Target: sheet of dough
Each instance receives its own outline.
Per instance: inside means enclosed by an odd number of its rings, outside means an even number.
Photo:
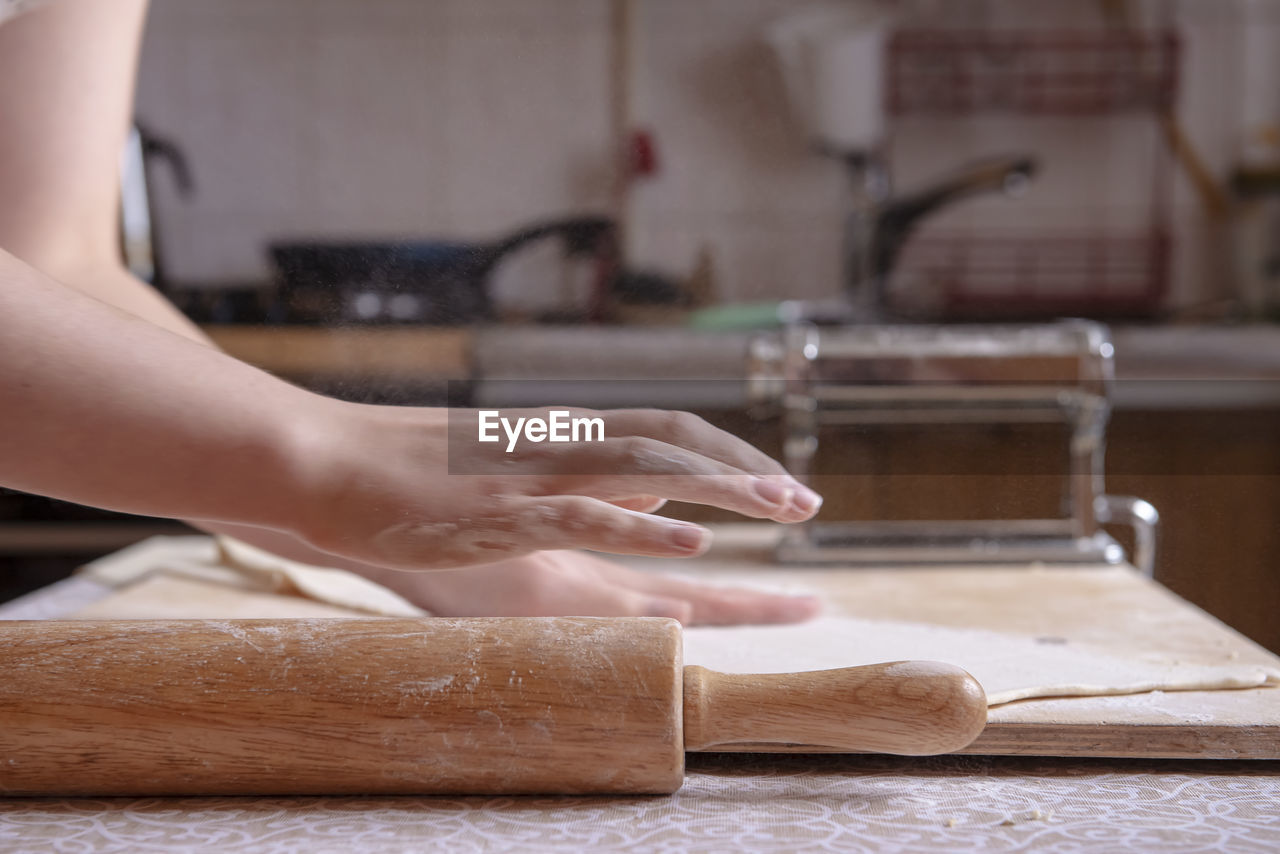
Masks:
[[[343,610],[390,617],[428,616],[428,612],[381,585],[345,570],[308,565],[282,557],[232,538],[219,536],[213,540],[200,537],[154,537],[80,568],[78,575],[119,590],[145,585],[149,575],[164,575],[248,593],[267,593],[324,603]],[[203,614],[201,602],[181,603],[182,614]],[[224,609],[235,597],[214,597],[208,609]],[[280,616],[294,616],[287,604],[282,604]],[[167,597],[177,588],[161,586]],[[260,603],[254,612],[270,609]],[[156,596],[155,603],[161,603],[164,597]]]
[[[944,661],[966,669],[983,685],[991,706],[1032,698],[1137,694],[1152,691],[1207,690],[1245,688],[1280,682],[1280,673],[1257,665],[1190,666],[1167,658],[1116,658],[1105,650],[1053,638],[1040,638],[978,630],[949,628],[923,624],[827,616],[802,625],[686,629],[684,635],[684,661],[724,672],[759,673],[828,669],[889,661],[918,659]]]
[[[388,617],[403,617],[424,616],[429,613],[388,588],[348,571],[302,564],[262,550],[231,537],[219,536],[216,540],[221,564],[248,575],[261,577],[273,585],[276,592],[292,593],[341,607]]]
[[[1190,665],[1166,658],[1121,658],[1102,648],[1051,638],[905,622],[833,616],[794,626],[689,628],[684,633],[684,662],[727,672],[785,672],[834,668],[898,660],[938,660],[964,667],[983,685],[992,706],[1030,698],[1140,694],[1149,692],[1250,688],[1280,682],[1280,672],[1257,665]],[[161,537],[120,553],[113,561],[91,564],[83,574],[115,587],[126,587],[157,571],[171,576],[152,582],[162,596],[151,597],[165,605],[178,599],[184,616],[226,616],[227,605],[206,590],[174,589],[182,581],[224,585],[243,600],[246,589],[295,596],[358,612],[391,616],[418,616],[427,613],[389,590],[351,573],[296,563],[229,538],[220,538],[216,548],[199,561],[162,560],[151,553],[164,547]],[[246,605],[256,617],[271,614],[271,601],[288,602],[278,595]],[[89,608],[89,616],[121,616],[114,611]]]

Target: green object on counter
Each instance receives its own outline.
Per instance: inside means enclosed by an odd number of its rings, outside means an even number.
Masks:
[[[690,327],[706,331],[727,331],[772,328],[780,325],[779,312],[779,303],[774,301],[733,304],[714,306],[690,312],[687,322]]]

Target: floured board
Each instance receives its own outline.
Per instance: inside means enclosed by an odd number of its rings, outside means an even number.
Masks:
[[[683,632],[684,662],[727,673],[764,673],[831,669],[900,660],[945,661],[969,672],[983,687],[990,707],[1031,699],[1067,698],[1242,689],[1280,684],[1280,669],[1236,661],[1214,665],[1190,665],[1177,655],[1116,656],[1107,648],[1059,637],[940,626],[924,623],[827,615],[801,624],[764,626],[692,627]]]
[[[1280,660],[1176,596],[1125,567],[1046,569],[1032,567],[868,570],[778,567],[769,561],[771,539],[777,532],[768,526],[724,526],[712,554],[695,562],[628,560],[635,567],[695,571],[712,581],[822,592],[828,601],[827,614],[1010,634],[1014,636],[1102,648],[1114,656],[1181,661],[1193,667],[1253,665],[1280,669]],[[1169,692],[1113,697],[1026,700],[992,708],[986,731],[967,753],[1123,757],[1280,758],[1280,688],[1238,690]],[[337,616],[342,612],[331,605],[255,591],[220,589],[201,579],[151,574],[74,615],[87,618],[172,617]],[[139,551],[130,559],[142,569],[156,569],[209,551],[209,545],[186,544],[186,558],[176,553],[178,540],[170,547]],[[798,653],[785,670],[830,665],[828,649],[821,660]]]
[[[306,598],[240,589],[199,579],[156,572],[99,601],[77,610],[69,617],[86,620],[109,619],[256,619],[277,618],[360,617],[370,616],[353,610]]]
[[[1057,568],[936,568],[880,570],[777,566],[770,561],[775,532],[764,526],[722,526],[714,550],[697,562],[699,574],[717,583],[740,583],[799,592],[821,592],[828,604],[825,614],[1005,633],[1103,648],[1114,656],[1183,662],[1192,667],[1251,665],[1280,669],[1280,659],[1129,567]],[[1167,692],[1126,696],[1025,700],[991,708],[986,732],[965,752],[979,754],[1172,758],[1235,758],[1280,759],[1280,687],[1238,690]],[[637,568],[671,569],[672,562],[640,559],[626,561]],[[815,662],[815,658],[799,655],[789,664],[797,670]]]

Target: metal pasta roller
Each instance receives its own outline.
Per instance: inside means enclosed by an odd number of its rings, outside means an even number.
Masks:
[[[1138,498],[1108,495],[1104,488],[1104,455],[1110,391],[1114,380],[1113,349],[1106,326],[1086,321],[1065,321],[1053,324],[1025,326],[844,325],[822,326],[807,322],[792,322],[779,333],[755,337],[750,348],[749,389],[757,410],[781,415],[785,431],[784,460],[789,470],[803,480],[811,476],[820,444],[853,441],[852,431],[873,425],[1064,424],[1067,460],[1060,500],[1061,514],[1055,517],[944,520],[816,521],[789,527],[777,551],[781,562],[879,565],[992,563],[1117,564],[1127,560],[1123,547],[1100,526],[1105,523],[1128,523],[1135,531],[1134,565],[1149,576],[1153,573],[1157,513],[1149,503]]]

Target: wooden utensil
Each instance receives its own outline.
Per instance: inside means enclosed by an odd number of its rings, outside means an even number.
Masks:
[[[733,676],[682,665],[680,624],[660,618],[41,621],[0,623],[0,792],[7,795],[363,794],[495,793],[670,793],[682,785],[685,750],[712,750],[728,744],[787,744],[916,755],[954,751],[970,743],[984,727],[987,700],[975,680],[957,667],[933,662],[902,662],[809,673]]]

